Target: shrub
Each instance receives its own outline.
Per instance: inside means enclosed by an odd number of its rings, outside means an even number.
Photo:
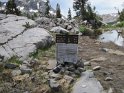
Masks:
[[[22,62],[17,58],[19,57],[14,56],[12,57],[8,60],[5,62],[10,63],[12,63],[18,65],[22,64]]]
[[[31,28],[31,26],[29,22],[26,22],[25,25],[23,25],[26,29]]]
[[[79,32],[84,33],[86,31],[86,27],[82,25],[80,25],[79,28]]]
[[[31,57],[41,59],[44,57],[53,58],[55,58],[55,45],[52,45],[46,48],[42,48],[37,50],[36,52],[30,53],[29,57]]]
[[[124,27],[124,21],[121,22],[117,24],[116,23],[116,27]]]
[[[96,37],[102,34],[103,29],[102,29],[98,28],[100,29],[95,29],[94,32],[94,34]]]
[[[93,36],[94,32],[93,30],[82,25],[79,27],[79,31],[83,34],[81,35],[88,36]]]
[[[20,12],[16,5],[15,0],[8,0],[8,2],[6,4],[6,14],[15,14],[19,16],[21,14],[21,10]]]

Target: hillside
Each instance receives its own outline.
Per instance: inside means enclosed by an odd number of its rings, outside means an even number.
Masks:
[[[117,13],[114,13],[110,14],[106,14],[100,15],[103,20],[104,23],[116,23],[119,16]]]
[[[28,13],[36,13],[40,12],[40,14],[44,14],[46,9],[46,4],[45,6],[46,0],[15,0],[15,2],[17,6],[17,7],[21,12]],[[5,8],[6,2],[2,2],[2,10],[6,9]],[[55,11],[51,6],[50,9],[51,13],[55,13]]]

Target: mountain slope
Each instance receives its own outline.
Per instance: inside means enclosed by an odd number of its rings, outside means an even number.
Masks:
[[[39,12],[44,14],[46,9],[46,4],[45,6],[46,0],[17,0],[15,1],[18,7],[21,11],[30,12]],[[51,11],[56,11],[51,7],[50,7]]]
[[[19,10],[21,10],[23,12],[39,12],[43,14],[45,13],[46,7],[45,2],[46,4],[46,0],[15,0],[15,2]],[[5,9],[6,2],[2,2],[2,9]],[[55,14],[55,10],[51,7],[50,6],[50,11],[53,11]]]
[[[100,15],[103,20],[104,23],[113,23],[117,22],[117,20],[119,16],[117,13],[114,13],[110,14],[106,14]]]

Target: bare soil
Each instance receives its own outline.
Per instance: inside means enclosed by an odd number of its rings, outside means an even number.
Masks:
[[[92,66],[92,68],[96,66],[101,66],[101,69],[97,71],[94,71],[96,78],[100,81],[102,85],[105,90],[109,90],[111,88],[113,89],[113,93],[124,93],[122,92],[124,89],[124,56],[117,55],[111,54],[100,49],[105,48],[116,50],[118,50],[124,52],[124,47],[120,47],[112,43],[102,43],[96,40],[97,39],[92,39],[86,36],[81,36],[79,42],[79,56],[88,61],[93,60],[91,59],[103,57],[107,59],[104,61],[98,61],[100,62],[93,61],[91,62]],[[106,77],[110,77],[113,79],[110,81],[105,81]]]

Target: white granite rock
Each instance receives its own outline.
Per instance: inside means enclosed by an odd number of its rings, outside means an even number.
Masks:
[[[50,32],[59,33],[68,33],[69,31],[59,26],[55,27],[53,27],[50,31]]]
[[[26,24],[26,22],[29,22],[30,25],[36,25],[36,23],[32,20],[28,19],[25,17],[18,16],[12,15],[8,15],[10,16],[6,16],[8,17],[2,20],[0,20],[0,29],[1,27],[0,32],[0,56],[1,56],[5,57],[2,59],[6,60],[12,57],[12,56],[16,56],[20,58],[22,60],[23,60],[27,59],[30,53],[35,52],[37,48],[42,48],[51,44],[52,40],[53,40],[51,35],[50,35],[46,29],[35,27],[36,28],[32,28],[25,30],[25,28],[26,27],[22,26]]]

